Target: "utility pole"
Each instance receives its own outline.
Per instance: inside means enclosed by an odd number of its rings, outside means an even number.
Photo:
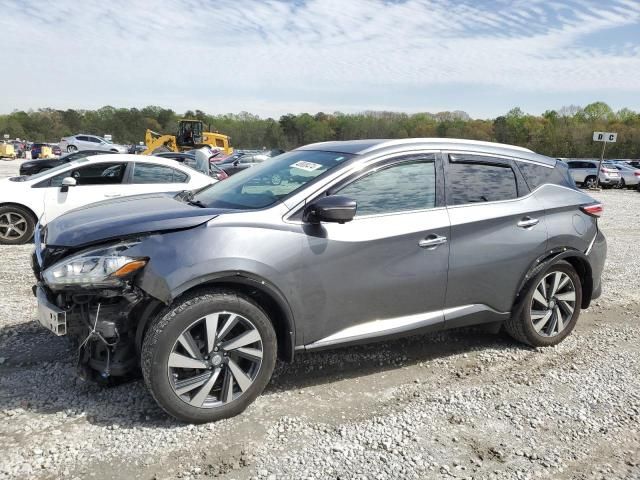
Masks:
[[[604,155],[607,143],[615,143],[617,138],[617,133],[611,132],[593,132],[593,141],[598,141],[603,143],[600,160],[598,166],[598,170],[596,176],[596,189],[600,188],[599,187],[600,175],[604,158]]]

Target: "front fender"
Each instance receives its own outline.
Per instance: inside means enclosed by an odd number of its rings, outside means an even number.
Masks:
[[[286,347],[292,351],[297,341],[294,314],[297,305],[290,305],[291,298],[295,299],[295,282],[293,272],[299,264],[299,236],[280,231],[271,231],[266,229],[226,227],[214,228],[207,224],[184,231],[153,235],[145,238],[130,251],[132,256],[143,256],[149,258],[149,262],[136,281],[136,285],[152,297],[167,305],[186,292],[201,285],[217,285],[234,288],[255,298],[270,313],[278,317],[274,320],[280,323],[275,327],[288,338]]]

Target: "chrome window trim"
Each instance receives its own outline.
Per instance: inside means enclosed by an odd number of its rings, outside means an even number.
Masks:
[[[559,188],[568,190],[574,193],[582,193],[581,191],[565,186],[552,183],[544,183],[526,195],[512,199],[503,200],[486,202],[478,203],[470,203],[466,204],[458,205],[447,206],[446,208],[450,209],[473,206],[484,205],[502,204],[505,203],[520,201],[527,199],[532,196],[541,189],[546,186],[554,188]]]
[[[552,169],[555,168],[555,165],[549,165],[541,162],[537,162],[532,160],[524,159],[520,157],[515,156],[511,156],[503,154],[496,154],[484,152],[480,152],[469,150],[447,150],[442,151],[447,154],[460,155],[474,155],[486,157],[491,157],[528,163]]]

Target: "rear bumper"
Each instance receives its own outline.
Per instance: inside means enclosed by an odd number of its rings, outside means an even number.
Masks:
[[[614,178],[601,177],[600,179],[600,183],[606,185],[617,185],[619,182],[620,184],[620,177]]]
[[[593,244],[587,254],[592,272],[592,293],[591,300],[598,298],[602,292],[602,285],[601,278],[605,263],[607,250],[607,244],[606,239],[602,232],[599,229],[594,240]]]

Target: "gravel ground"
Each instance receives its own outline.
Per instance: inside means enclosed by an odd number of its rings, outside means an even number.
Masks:
[[[54,337],[32,322],[36,315],[28,257],[32,246],[0,248],[0,478],[159,478],[284,479],[511,478],[588,479],[640,479],[640,308],[640,271],[637,248],[640,237],[640,193],[629,191],[605,191],[596,195],[605,202],[606,212],[601,223],[609,242],[604,295],[582,315],[574,334],[556,348],[526,349],[504,336],[467,329],[354,348],[300,355],[294,365],[280,364],[268,389],[245,413],[233,419],[202,426],[183,425],[165,417],[139,381],[107,389],[76,380],[74,353],[64,338]],[[15,173],[18,162],[0,162],[0,177]]]

